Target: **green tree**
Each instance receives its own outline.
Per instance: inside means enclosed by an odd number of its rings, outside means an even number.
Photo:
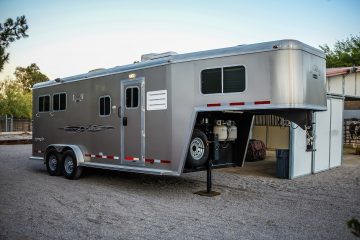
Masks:
[[[40,72],[40,68],[34,63],[33,62],[30,66],[23,68],[25,67],[17,67],[14,73],[16,80],[22,84],[24,90],[28,92],[29,92],[32,86],[37,83],[42,82],[49,80],[49,78],[44,74]]]
[[[27,67],[17,67],[15,73],[16,79],[12,79],[8,78],[0,82],[0,115],[12,115],[16,118],[25,118],[30,119],[32,115],[32,95],[31,88],[33,84],[44,81],[48,80],[47,76],[40,72],[39,67],[34,63]]]
[[[360,66],[360,36],[351,36],[345,40],[341,41],[337,41],[334,46],[334,49],[332,49],[326,44],[318,46],[325,52],[326,56],[326,67],[328,68],[339,67],[343,67]]]
[[[25,118],[30,119],[32,115],[32,96],[31,92],[25,91],[23,88],[22,84],[17,81],[8,78],[0,83],[0,115],[12,115],[16,118]]]
[[[9,18],[2,24],[0,22],[0,72],[2,71],[5,63],[9,61],[9,53],[6,53],[5,49],[13,42],[22,38],[28,37],[27,33],[28,27],[26,19],[24,15],[23,16],[17,17],[15,21],[13,19]]]

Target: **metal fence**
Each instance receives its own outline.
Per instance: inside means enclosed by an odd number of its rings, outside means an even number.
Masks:
[[[344,144],[360,144],[360,119],[344,119]]]
[[[0,132],[32,132],[32,121],[28,119],[16,119],[11,116],[7,115],[3,116],[0,116]]]
[[[282,118],[274,115],[256,115],[254,121],[254,125],[259,126],[282,126],[287,125],[290,123]]]

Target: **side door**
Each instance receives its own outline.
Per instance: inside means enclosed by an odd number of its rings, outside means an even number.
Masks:
[[[138,79],[125,80],[121,82],[121,154],[122,164],[133,165],[145,165],[145,95],[145,85],[144,78],[136,78]]]

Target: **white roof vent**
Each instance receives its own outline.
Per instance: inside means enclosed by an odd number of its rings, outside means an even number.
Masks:
[[[141,62],[151,60],[162,58],[168,57],[170,56],[177,55],[177,53],[172,51],[168,51],[170,52],[158,53],[153,53],[145,54],[141,55]]]

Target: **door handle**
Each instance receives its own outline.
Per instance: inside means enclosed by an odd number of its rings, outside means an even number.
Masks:
[[[118,117],[121,118],[121,107],[118,107]]]
[[[127,117],[123,117],[122,122],[123,126],[127,126]]]

